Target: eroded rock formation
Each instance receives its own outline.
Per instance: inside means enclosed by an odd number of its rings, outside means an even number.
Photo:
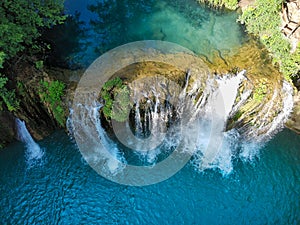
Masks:
[[[285,36],[289,39],[292,47],[290,52],[294,52],[296,49],[300,39],[300,0],[290,0],[283,4],[281,15],[282,21],[282,31]]]

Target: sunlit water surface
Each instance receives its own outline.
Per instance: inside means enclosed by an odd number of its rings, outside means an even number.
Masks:
[[[58,132],[38,144],[45,151],[42,162],[38,161],[36,165],[29,168],[25,158],[26,147],[21,143],[15,143],[0,152],[0,224],[184,224],[300,224],[300,203],[299,199],[300,189],[300,137],[285,129],[263,148],[260,155],[249,164],[235,159],[235,169],[233,173],[225,177],[215,171],[208,171],[201,173],[194,171],[194,167],[189,164],[174,176],[163,182],[151,186],[137,187],[123,186],[109,181],[101,177],[85,163],[79,151],[69,137],[62,132]]]

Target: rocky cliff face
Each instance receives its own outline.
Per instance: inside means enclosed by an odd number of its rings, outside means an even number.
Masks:
[[[15,90],[16,96],[19,101],[19,107],[15,112],[2,111],[0,114],[0,143],[4,145],[10,142],[14,139],[18,139],[15,127],[15,117],[25,121],[27,128],[31,134],[36,140],[40,140],[50,134],[59,127],[54,118],[48,105],[42,102],[39,94],[40,90],[40,80],[51,80],[52,78],[42,70],[37,69],[30,59],[25,60],[23,59],[11,66],[10,70],[4,73],[10,78],[10,84]]]
[[[290,0],[285,3],[282,8],[281,14],[282,22],[282,31],[284,35],[288,38],[290,42],[292,47],[291,52],[294,52],[296,49],[300,40],[300,0]]]
[[[294,131],[299,134],[300,134],[300,92],[298,92],[298,93],[294,98],[294,108],[289,120],[287,121],[286,126],[290,129]]]
[[[14,127],[15,121],[14,123],[14,118],[10,113],[2,111],[0,111],[0,148],[3,147],[13,141],[15,136],[15,131]]]
[[[300,0],[289,0],[283,5],[281,14],[282,22],[282,30],[283,34],[287,37],[291,44],[292,48],[291,47],[291,52],[295,52],[296,49],[299,44],[300,40]],[[290,119],[286,124],[287,127],[291,129],[300,134],[300,91],[299,93],[300,87],[300,79],[295,83],[297,90],[298,88],[298,93],[295,94],[294,99],[294,107],[293,112],[290,117]]]

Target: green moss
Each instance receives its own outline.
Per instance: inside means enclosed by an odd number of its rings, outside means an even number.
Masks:
[[[115,100],[113,104],[112,111],[112,119],[113,119],[120,122],[126,121],[126,120],[128,117],[131,106],[130,99],[130,91],[127,86],[122,86],[122,87],[116,90],[114,94],[114,98]]]
[[[238,120],[243,114],[243,112],[242,111],[238,111],[233,117],[233,119],[232,117],[233,121],[238,121]]]
[[[65,86],[65,84],[58,80],[49,82],[47,81],[42,80],[40,81],[39,94],[42,102],[48,105],[52,112],[54,117],[60,126],[64,127],[66,118],[64,109],[63,108],[62,95],[63,97]]]
[[[262,83],[260,84],[256,87],[255,88],[253,94],[253,99],[259,103],[263,102],[262,101],[265,97],[267,93],[267,85],[266,85]]]

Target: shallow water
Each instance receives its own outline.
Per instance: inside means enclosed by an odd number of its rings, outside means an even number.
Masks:
[[[191,50],[197,54],[206,57],[209,61],[216,54],[222,57],[235,52],[244,42],[246,37],[242,28],[236,21],[238,16],[235,12],[215,11],[192,0],[164,0],[156,1],[152,0],[144,1],[128,0],[106,1],[98,1],[94,0],[84,1],[85,0],[71,1],[67,0],[65,4],[67,9],[66,12],[73,14],[77,11],[81,13],[80,19],[84,21],[87,29],[85,33],[87,35],[82,41],[82,43],[89,42],[88,47],[79,53],[75,54],[81,64],[88,65],[96,58],[106,51],[123,44],[135,41],[144,40],[162,40],[176,43],[185,47]],[[70,38],[74,38],[71,34]]]
[[[189,164],[174,176],[165,181],[151,186],[137,187],[123,186],[109,181],[101,177],[85,163],[76,147],[63,132],[58,132],[38,144],[45,150],[42,163],[30,168],[26,164],[25,152],[27,147],[20,143],[15,143],[0,152],[0,205],[0,224],[184,224],[298,224],[300,220],[300,204],[299,200],[300,186],[300,137],[287,130],[280,133],[262,149],[259,158],[254,159],[251,163],[235,160],[235,171],[226,177],[222,177],[217,171],[207,171],[203,173],[199,173]]]

